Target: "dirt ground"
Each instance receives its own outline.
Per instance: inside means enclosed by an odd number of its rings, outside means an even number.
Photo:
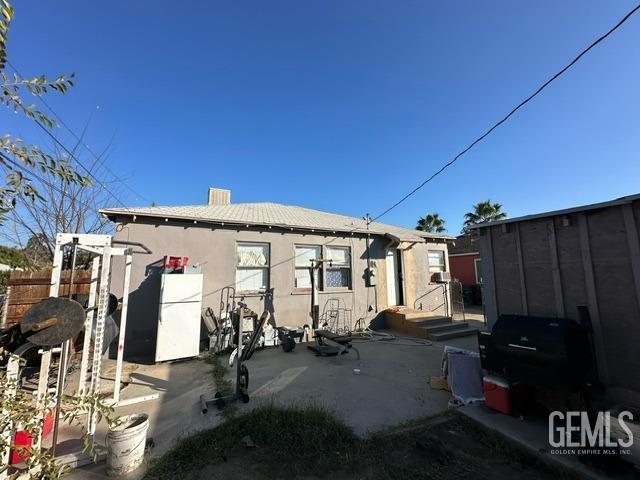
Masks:
[[[195,470],[181,473],[180,478],[184,480],[226,479],[289,479],[310,480],[328,478],[341,480],[352,479],[403,479],[419,478],[442,479],[489,479],[494,480],[575,478],[548,467],[529,455],[512,447],[500,437],[481,428],[471,421],[457,414],[447,415],[422,421],[367,438],[352,448],[342,445],[344,452],[334,452],[331,444],[317,445],[316,455],[323,457],[339,454],[345,455],[336,465],[321,460],[310,470],[291,465],[281,451],[275,451],[270,445],[257,443],[253,448],[239,445],[227,449],[210,464],[201,466]],[[148,478],[177,478],[173,472]],[[295,455],[295,446],[286,455]]]

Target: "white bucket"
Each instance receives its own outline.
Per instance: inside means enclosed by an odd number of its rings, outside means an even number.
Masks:
[[[119,418],[120,424],[109,431],[107,435],[107,474],[110,476],[119,476],[130,472],[139,467],[144,458],[147,431],[149,426],[148,414],[135,414],[134,415],[124,416]]]

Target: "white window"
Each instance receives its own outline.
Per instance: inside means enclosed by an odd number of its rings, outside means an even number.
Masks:
[[[445,256],[445,252],[442,250],[428,250],[428,261],[429,271],[431,274],[446,271]]]
[[[476,282],[478,285],[482,284],[482,275],[481,264],[481,260],[480,258],[476,258],[475,260],[474,258],[475,272]]]
[[[315,245],[295,245],[295,283],[294,287],[297,289],[311,289],[311,281],[309,269],[311,266],[311,260],[321,258],[321,246]],[[315,279],[322,278],[318,274],[318,270],[315,270]]]
[[[237,243],[236,250],[236,255],[237,259],[236,266],[236,290],[240,292],[260,292],[269,289],[269,243]]]
[[[325,284],[328,289],[349,289],[351,286],[351,264],[350,251],[349,247],[326,247],[326,258],[331,261],[326,267],[326,277]]]
[[[321,259],[330,260],[331,262],[323,262],[314,270],[315,280],[318,286],[318,290],[351,289],[351,253],[349,247],[337,247],[329,246],[323,247],[319,245],[295,245],[295,281],[294,288],[298,290],[311,290],[311,280],[309,270],[312,259]]]

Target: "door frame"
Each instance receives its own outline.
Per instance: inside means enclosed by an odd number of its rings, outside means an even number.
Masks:
[[[395,248],[390,248],[386,250],[385,258],[387,274],[387,302],[388,306],[397,306],[404,305],[405,301],[404,257],[402,250]],[[390,264],[389,257],[392,256],[392,265],[394,268],[392,273],[393,277],[394,297],[395,302],[392,304],[389,290],[390,284],[390,273],[389,268]]]

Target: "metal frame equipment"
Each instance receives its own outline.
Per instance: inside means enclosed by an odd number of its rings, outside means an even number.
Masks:
[[[158,393],[127,399],[121,399],[120,394],[126,330],[129,290],[133,255],[138,253],[151,254],[150,250],[140,243],[115,240],[110,235],[58,233],[56,240],[49,297],[58,297],[63,293],[60,288],[65,249],[71,248],[71,270],[68,297],[72,295],[78,249],[91,255],[91,278],[90,289],[83,329],[84,334],[77,395],[96,394],[100,392],[100,384],[104,343],[105,321],[108,315],[112,267],[112,258],[123,257],[125,263],[122,293],[122,302],[117,351],[117,358],[113,391],[107,402],[114,406],[122,406],[158,398]],[[41,421],[51,394],[56,407],[54,421],[51,451],[55,454],[60,420],[60,406],[66,381],[71,343],[71,338],[66,338],[60,346],[44,347],[39,350],[41,357],[40,370],[36,395],[36,413]],[[57,457],[59,462],[73,467],[88,464],[91,460],[91,456],[80,451]],[[86,426],[92,447],[98,421],[96,411],[92,411],[87,415]],[[60,354],[56,386],[51,389],[49,379],[53,354]],[[19,368],[17,358],[11,358],[6,370],[17,378]],[[35,438],[33,446],[34,450],[42,448],[42,438]],[[0,452],[3,462],[9,452]],[[6,478],[6,470],[0,474],[0,479]]]

